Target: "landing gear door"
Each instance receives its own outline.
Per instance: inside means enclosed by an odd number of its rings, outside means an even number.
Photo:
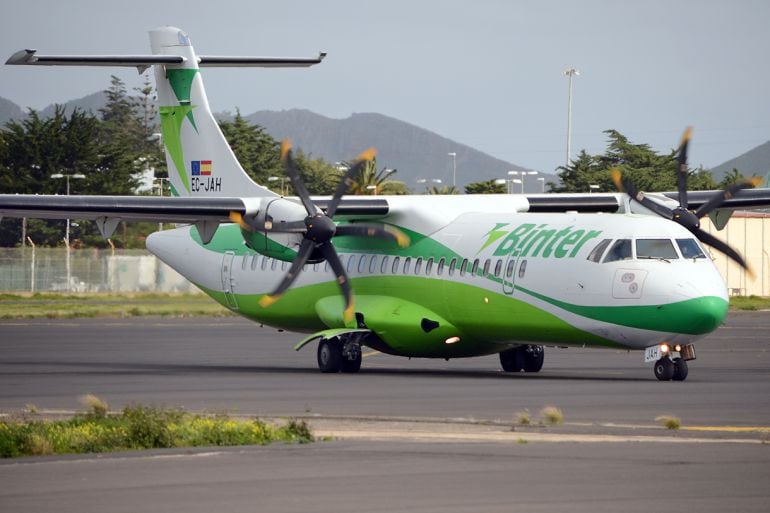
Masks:
[[[235,255],[233,251],[228,251],[224,253],[222,262],[221,273],[222,288],[225,298],[227,306],[232,309],[237,309],[237,303],[233,291],[233,285],[234,283],[232,271],[234,257]]]
[[[514,254],[509,254],[504,262],[504,266],[502,270],[502,284],[503,292],[507,295],[512,295],[515,287],[515,271],[519,257]]]

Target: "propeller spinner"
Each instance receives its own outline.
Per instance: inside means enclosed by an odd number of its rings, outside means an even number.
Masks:
[[[738,194],[744,189],[756,187],[760,180],[756,178],[733,184],[718,192],[693,212],[688,208],[687,181],[688,176],[687,157],[688,146],[693,128],[688,127],[683,135],[677,154],[678,167],[677,172],[678,201],[680,205],[673,209],[654,201],[638,190],[634,184],[622,176],[621,172],[617,167],[611,170],[613,180],[618,189],[625,192],[633,199],[660,216],[678,223],[683,226],[699,240],[723,253],[740,265],[750,273],[751,269],[740,254],[724,242],[700,228],[700,219],[721,206],[728,199]]]
[[[296,280],[304,265],[310,261],[326,260],[333,271],[340,287],[345,301],[344,319],[346,323],[353,318],[354,302],[353,293],[344,267],[332,243],[332,238],[338,236],[355,236],[390,240],[402,247],[408,246],[410,240],[403,232],[392,226],[364,223],[357,223],[345,225],[336,225],[333,218],[343,196],[351,184],[353,176],[361,171],[366,162],[374,158],[376,151],[371,149],[362,153],[344,175],[328,205],[325,213],[313,203],[292,157],[291,146],[288,140],[284,140],[281,147],[281,156],[284,168],[307,214],[304,220],[276,223],[267,220],[260,222],[253,219],[246,219],[236,213],[230,217],[245,230],[269,233],[289,233],[302,234],[302,241],[287,273],[275,289],[259,301],[260,306],[267,307],[276,302],[281,296]]]

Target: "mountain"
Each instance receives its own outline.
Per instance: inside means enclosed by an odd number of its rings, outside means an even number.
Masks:
[[[24,111],[16,104],[13,102],[4,98],[0,97],[0,126],[11,120],[24,118],[25,114]]]
[[[393,178],[404,182],[415,192],[421,191],[426,186],[416,181],[425,179],[430,186],[433,179],[442,179],[442,185],[451,185],[453,172],[451,152],[456,153],[457,184],[460,189],[468,183],[508,177],[507,172],[512,170],[523,171],[522,167],[506,162],[417,126],[384,115],[373,113],[358,113],[344,119],[332,119],[307,110],[294,109],[282,111],[259,111],[244,117],[249,121],[262,126],[276,139],[290,138],[295,146],[316,158],[321,158],[332,163],[351,159],[366,148],[375,147],[378,151],[377,159],[380,167],[396,168],[398,172]],[[527,192],[540,192],[541,183],[532,176],[525,185]],[[546,181],[556,180],[556,176],[542,174]]]
[[[404,181],[414,192],[421,192],[426,186],[435,185],[431,180],[442,180],[441,185],[452,185],[453,160],[449,153],[456,153],[456,181],[459,189],[468,183],[508,177],[508,171],[524,171],[522,167],[496,158],[417,126],[384,115],[373,113],[354,114],[344,119],[332,119],[307,110],[293,109],[282,111],[259,111],[244,117],[249,121],[262,126],[276,139],[290,138],[296,147],[314,158],[321,158],[332,163],[351,159],[369,147],[377,148],[379,166],[398,169],[393,179]],[[98,92],[63,104],[68,115],[75,108],[97,115],[106,102],[105,92]],[[26,114],[14,103],[0,98],[0,123],[13,119],[22,119]],[[533,176],[526,179],[525,188],[526,192],[541,192],[541,183]],[[40,111],[41,118],[54,114],[54,104]],[[538,174],[547,181],[557,181],[557,176],[549,174]],[[218,119],[232,117],[227,113],[217,114]],[[423,184],[417,180],[427,180]]]
[[[711,169],[712,174],[717,182],[722,180],[726,174],[734,168],[741,172],[744,176],[748,177],[753,175],[764,176],[770,174],[770,141],[769,141],[739,156]]]
[[[107,101],[105,92],[100,91],[81,98],[69,101],[64,104],[65,115],[71,114],[74,109],[77,109],[84,112],[89,112],[96,116],[100,115],[99,109],[105,106]],[[49,117],[53,115],[55,107],[55,103],[44,108],[39,114],[42,117]]]

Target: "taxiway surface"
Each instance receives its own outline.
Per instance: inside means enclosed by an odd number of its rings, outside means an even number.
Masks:
[[[0,411],[17,411],[32,403],[40,410],[79,410],[78,396],[90,392],[105,398],[115,409],[132,402],[247,415],[322,417],[320,433],[342,417],[355,425],[346,437],[310,445],[156,451],[110,455],[30,458],[0,461],[0,511],[422,511],[638,511],[686,509],[696,511],[766,511],[770,500],[770,446],[767,442],[770,412],[770,313],[731,313],[725,326],[700,344],[686,382],[658,382],[638,352],[579,349],[547,349],[544,370],[535,375],[501,373],[496,357],[449,361],[411,360],[378,354],[367,355],[360,375],[322,375],[317,371],[313,347],[297,353],[290,349],[298,337],[236,319],[94,319],[63,321],[0,321]],[[509,430],[517,411],[529,410],[533,416],[546,404],[562,408],[567,425],[531,435]],[[685,432],[666,439],[663,429],[649,437],[657,415],[676,415],[686,427],[722,430]],[[487,427],[472,421],[490,421]]]

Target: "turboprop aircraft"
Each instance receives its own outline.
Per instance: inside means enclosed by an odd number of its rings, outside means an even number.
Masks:
[[[262,324],[309,334],[295,346],[297,350],[317,340],[317,360],[321,372],[356,372],[361,368],[361,346],[399,356],[449,359],[498,353],[505,372],[539,372],[544,362],[543,346],[604,347],[643,351],[659,380],[684,380],[695,353],[693,343],[718,328],[728,309],[727,290],[701,241],[747,266],[738,253],[699,228],[699,219],[711,212],[770,205],[768,191],[745,191],[751,184],[743,182],[724,191],[686,192],[688,131],[679,149],[679,192],[644,195],[616,171],[616,183],[629,194],[399,196],[343,197],[352,177],[373,153],[365,151],[350,168],[333,197],[313,198],[306,192],[287,142],[281,148],[285,169],[298,197],[282,197],[253,182],[240,166],[211,113],[202,83],[201,69],[212,66],[308,66],[320,63],[325,54],[309,59],[197,56],[185,32],[166,26],[150,32],[152,55],[39,55],[33,49],[16,52],[6,64],[120,66],[154,69],[161,125],[173,197],[124,197],[0,195],[0,216],[92,219],[107,238],[121,220],[150,220],[178,223],[178,228],[150,234],[146,248],[228,309]]]

